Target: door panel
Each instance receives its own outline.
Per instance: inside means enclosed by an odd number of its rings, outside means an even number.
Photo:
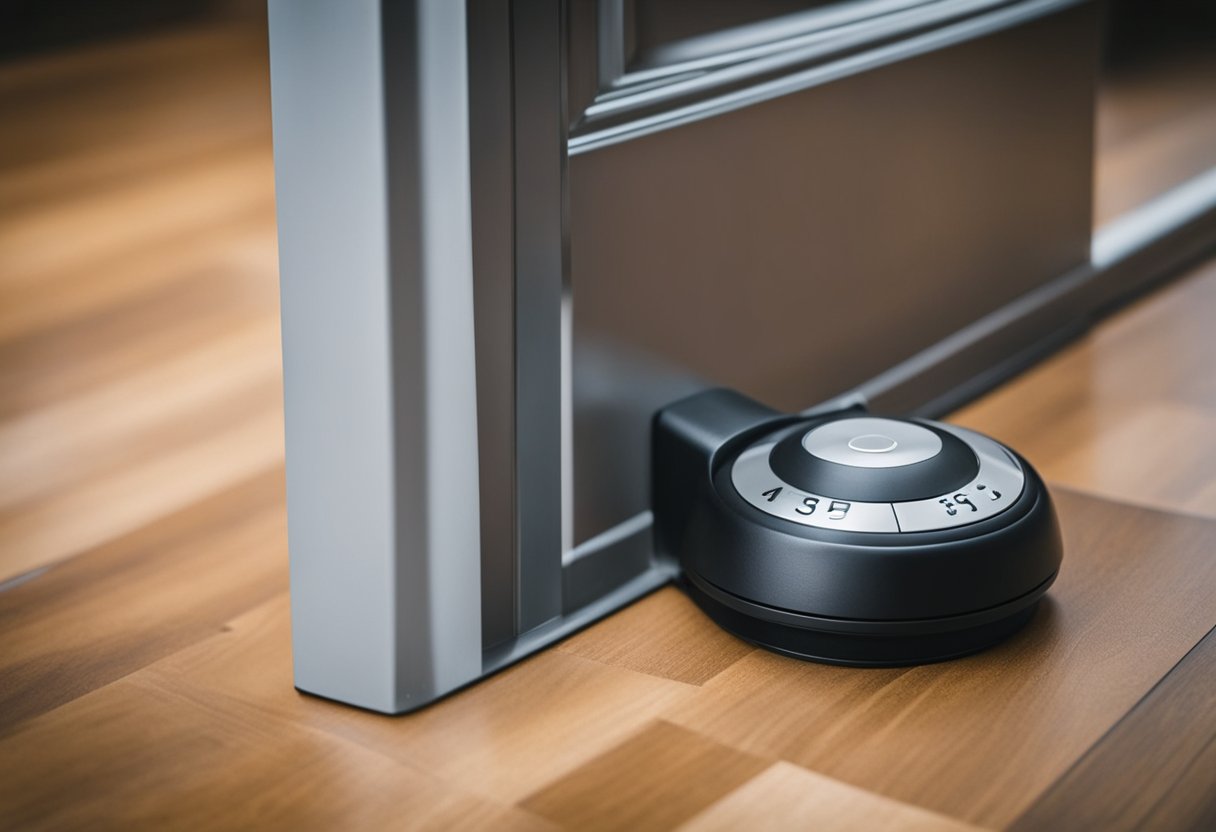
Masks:
[[[1091,206],[1092,107],[1097,25],[1093,6],[1085,5],[983,37],[704,118],[584,151],[573,149],[569,162],[569,284],[573,302],[572,356],[574,541],[580,543],[648,509],[647,453],[650,416],[666,403],[708,385],[730,386],[778,408],[797,411],[850,388],[1088,259]]]

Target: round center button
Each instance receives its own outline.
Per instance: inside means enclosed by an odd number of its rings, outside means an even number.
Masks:
[[[898,445],[897,441],[887,436],[879,434],[865,434],[849,440],[848,447],[853,450],[866,453],[886,453],[894,450]]]
[[[890,468],[914,464],[935,457],[942,449],[942,441],[933,431],[911,422],[873,417],[859,417],[836,420],[810,430],[802,438],[802,446],[805,451],[818,458],[830,462],[862,468]]]

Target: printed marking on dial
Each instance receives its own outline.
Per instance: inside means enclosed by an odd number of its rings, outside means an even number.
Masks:
[[[767,514],[807,526],[848,531],[886,533],[931,531],[964,526],[995,516],[1013,505],[1021,495],[1025,485],[1025,476],[1020,466],[999,444],[979,434],[950,425],[941,425],[974,449],[980,464],[977,476],[959,490],[918,501],[895,503],[868,503],[849,501],[802,491],[781,480],[771,470],[768,459],[774,444],[761,445],[746,450],[734,463],[731,473],[732,483],[742,498]]]
[[[779,479],[770,469],[768,459],[774,444],[767,444],[747,449],[734,463],[731,473],[732,482],[736,490],[747,502],[770,515],[808,526],[846,531],[894,533],[900,530],[891,504],[848,501],[802,491]]]
[[[1025,485],[1025,476],[1020,466],[999,444],[977,433],[950,425],[940,426],[959,437],[975,451],[980,464],[977,476],[969,483],[957,491],[918,501],[895,503],[894,508],[900,530],[906,532],[929,531],[966,525],[993,517],[1013,505],[1021,495]]]

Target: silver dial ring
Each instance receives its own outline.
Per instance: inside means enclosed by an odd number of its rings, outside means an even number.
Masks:
[[[731,481],[738,494],[751,505],[772,516],[811,527],[858,532],[887,533],[931,531],[959,527],[993,517],[1015,504],[1025,486],[1025,475],[1017,461],[995,441],[966,429],[942,423],[941,428],[957,436],[975,452],[979,461],[979,469],[975,478],[960,489],[921,500],[892,503],[878,503],[850,501],[798,489],[780,479],[770,468],[769,456],[776,443],[765,443],[745,450],[732,464]]]

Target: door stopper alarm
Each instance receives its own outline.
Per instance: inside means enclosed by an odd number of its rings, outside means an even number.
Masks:
[[[730,390],[710,390],[669,406],[655,417],[653,448],[655,538],[661,552],[679,561],[684,589],[717,624],[749,642],[794,657],[843,665],[894,666],[948,660],[991,646],[1027,624],[1058,572],[1063,551],[1053,506],[1041,479],[1027,462],[1010,449],[977,432],[927,420],[873,416],[859,407],[815,415],[785,416]]]

